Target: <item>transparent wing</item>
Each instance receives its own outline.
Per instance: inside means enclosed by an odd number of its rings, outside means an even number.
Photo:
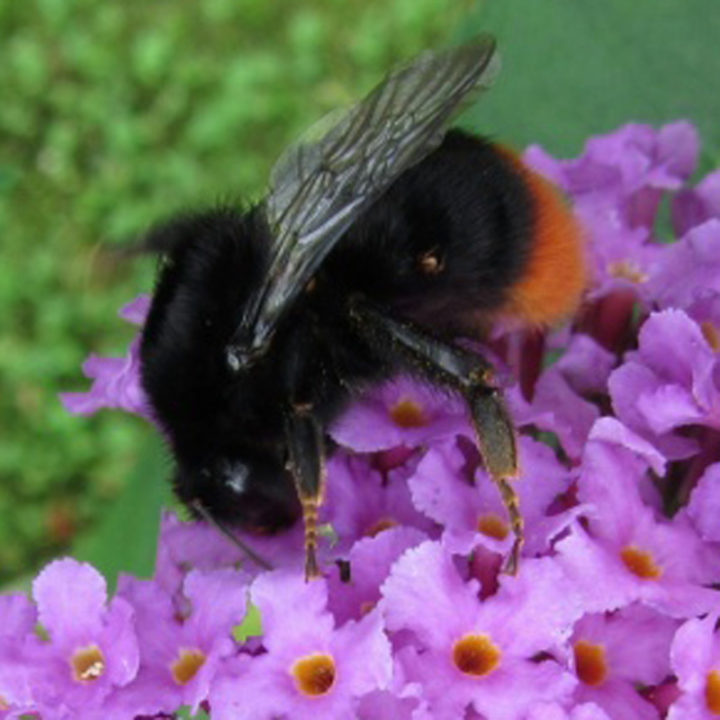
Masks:
[[[490,86],[500,66],[493,37],[484,34],[468,44],[441,52],[427,52],[393,72],[365,98],[346,112],[317,140],[296,143],[283,154],[273,169],[270,181],[271,189],[265,204],[266,216],[274,241],[266,283],[248,306],[234,341],[236,348],[246,357],[261,353],[266,346],[283,312],[307,283],[324,258],[351,224],[402,172],[421,160],[440,144],[450,121],[476,92]]]

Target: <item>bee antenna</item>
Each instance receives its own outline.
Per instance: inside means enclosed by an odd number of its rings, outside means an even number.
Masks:
[[[274,569],[272,565],[241,540],[223,523],[212,515],[208,508],[204,506],[200,500],[196,498],[190,504],[191,508],[205,521],[221,533],[254,562],[264,569],[269,570]]]

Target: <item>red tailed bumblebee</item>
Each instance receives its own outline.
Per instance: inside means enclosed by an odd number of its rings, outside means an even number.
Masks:
[[[245,210],[229,207],[180,216],[150,230],[147,247],[164,255],[141,343],[141,381],[176,460],[174,491],[193,511],[227,530],[230,525],[261,532],[276,532],[304,518],[307,576],[316,575],[316,520],[323,493],[324,456],[331,447],[325,430],[352,398],[369,385],[400,371],[413,373],[463,395],[469,406],[485,466],[502,494],[516,538],[508,566],[515,568],[522,540],[522,521],[510,480],[518,472],[514,429],[486,359],[453,343],[458,336],[480,337],[493,319],[509,316],[533,325],[551,322],[569,314],[577,305],[585,280],[580,233],[570,211],[552,187],[501,145],[447,127],[467,100],[490,85],[500,66],[493,37],[485,36],[445,52],[427,53],[392,73],[364,99],[338,118],[319,138],[298,142],[284,153],[271,173],[269,194],[258,204]]]

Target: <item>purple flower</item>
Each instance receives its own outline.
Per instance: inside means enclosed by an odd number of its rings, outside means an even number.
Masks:
[[[553,180],[572,197],[576,212],[591,236],[590,248],[594,272],[594,286],[591,296],[596,299],[617,290],[629,290],[640,297],[647,297],[643,285],[647,280],[649,267],[663,252],[663,247],[652,242],[652,226],[663,192],[679,189],[694,169],[698,151],[698,138],[695,129],[686,121],[664,126],[659,132],[646,125],[627,125],[614,132],[588,141],[580,158],[567,161],[557,161],[537,147],[528,148],[524,157],[530,165]]]
[[[526,151],[524,158],[532,167],[550,178],[576,200],[587,195],[609,196],[623,203],[626,215],[638,210],[635,194],[648,188],[678,189],[694,170],[698,152],[698,137],[695,128],[687,122],[682,121],[664,126],[659,132],[647,125],[628,124],[609,134],[592,138],[586,142],[583,154],[577,159],[561,161],[556,160],[534,145]]]
[[[635,604],[611,614],[588,614],[576,623],[571,641],[573,656],[573,666],[580,682],[575,693],[576,700],[595,703],[604,709],[613,720],[655,720],[660,717],[655,707],[638,692],[637,687],[657,685],[670,674],[669,657],[670,644],[679,623],[644,606]]]
[[[556,368],[553,366],[540,376],[535,386],[533,399],[527,414],[523,413],[520,417],[519,424],[532,424],[544,431],[555,433],[566,453],[573,459],[579,459],[585,442],[593,424],[600,414],[598,407],[577,393],[560,367]]]
[[[328,582],[329,592],[328,606],[339,624],[351,619],[359,619],[373,608],[380,599],[380,587],[387,577],[395,561],[407,550],[417,545],[427,538],[421,531],[412,527],[392,527],[374,537],[362,538],[354,544],[338,571],[332,574]],[[349,569],[349,577],[343,577],[342,567]]]
[[[470,420],[463,400],[458,396],[410,378],[401,376],[380,386],[352,405],[334,424],[330,432],[333,438],[343,446],[361,452],[367,452],[392,449],[401,446],[417,447],[440,438],[452,437],[459,433],[472,433]]]
[[[135,325],[142,326],[147,318],[151,303],[151,296],[147,294],[141,294],[133,300],[125,304],[118,313],[121,318]]]
[[[699,480],[693,491],[685,511],[699,533],[704,540],[716,543],[720,541],[720,524],[718,520],[720,516],[720,462],[708,466]]]
[[[327,494],[322,516],[323,521],[331,524],[340,539],[340,547],[348,547],[358,538],[371,537],[389,528],[402,525],[417,528],[427,533],[437,532],[437,526],[417,510],[412,501],[408,481],[408,477],[420,458],[415,455],[399,467],[385,472],[375,469],[367,457],[351,455],[339,450],[327,463]]]
[[[606,392],[607,379],[616,361],[615,356],[602,347],[594,338],[582,333],[569,335],[566,330],[553,333],[546,338],[547,349],[562,353],[558,360],[544,370],[540,367],[543,361],[542,353],[533,361],[538,365],[530,374],[538,376],[526,383],[526,387],[512,386],[506,391],[506,398],[518,427],[532,426],[556,436],[566,454],[574,460],[579,460],[590,429],[601,413],[595,401],[599,394]],[[509,363],[520,377],[523,373],[523,356],[519,363],[511,359]]]
[[[518,578],[507,578],[497,594],[483,602],[479,600],[479,583],[475,580],[464,580],[446,550],[438,542],[427,542],[406,553],[395,565],[382,589],[383,599],[382,607],[388,629],[395,633],[404,632],[403,643],[397,654],[409,679],[421,683],[434,718],[460,717],[469,704],[478,712],[500,720],[522,717],[522,711],[536,701],[564,698],[572,691],[574,684],[567,672],[552,659],[541,661],[535,657],[562,644],[568,637],[571,625],[581,611],[562,575],[550,560],[524,561]],[[538,602],[541,588],[543,603]]]
[[[657,452],[614,420],[606,419],[598,422],[596,432],[591,434],[578,483],[578,495],[587,507],[587,532],[576,526],[572,534],[558,544],[563,566],[585,598],[585,606],[588,611],[612,610],[633,602],[640,601],[672,617],[682,618],[707,611],[720,601],[720,593],[707,587],[720,577],[720,558],[712,548],[706,546],[691,526],[681,518],[672,521],[661,518],[644,498],[649,492],[644,483],[651,462],[656,470],[662,467]],[[601,594],[596,591],[598,576],[609,578]]]
[[[718,617],[716,612],[703,619],[690,619],[677,632],[673,641],[670,655],[673,670],[677,677],[681,696],[670,708],[667,716],[668,720],[711,720],[720,714],[720,643],[716,629]]]
[[[0,625],[0,717],[4,717],[3,711],[10,711],[20,713],[34,709],[32,687],[35,673],[27,658],[27,646],[37,622],[37,613],[33,604],[22,594],[17,593],[0,596],[0,617],[2,621]]]
[[[381,616],[376,609],[357,622],[350,621],[337,628],[327,605],[327,586],[323,580],[306,583],[300,574],[276,571],[260,576],[252,585],[251,600],[260,610],[263,626],[263,645],[266,652],[243,663],[236,676],[228,676],[219,681],[210,698],[213,719],[264,720],[284,716],[299,720],[314,720],[318,717],[337,718],[352,718],[356,700],[366,694],[387,688],[391,680],[392,664],[389,642],[383,630]]]
[[[479,468],[480,460],[476,450],[470,458],[462,452],[461,447],[475,449],[467,438],[462,446],[456,442],[446,443],[427,453],[408,482],[417,508],[445,528],[444,543],[454,552],[468,554],[479,543],[491,551],[506,554],[514,543],[510,523],[498,489],[484,470]],[[572,521],[567,513],[549,515],[548,510],[553,501],[569,488],[569,472],[558,462],[550,447],[522,436],[519,440],[519,452],[521,459],[521,474],[512,484],[519,496],[525,523],[525,551],[530,556],[546,552],[550,546],[550,540]]]
[[[420,686],[416,684],[410,684],[397,693],[388,690],[371,692],[364,696],[358,703],[356,713],[357,720],[434,720],[434,717],[427,708],[427,703],[422,699]]]
[[[94,381],[90,391],[82,393],[69,392],[60,394],[60,398],[67,410],[74,414],[87,415],[92,414],[103,408],[116,408],[140,415],[150,420],[150,409],[140,383],[139,360],[139,350],[140,340],[138,335],[131,343],[125,358],[103,358],[92,354],[83,365],[83,374]],[[143,322],[149,308],[149,296],[142,295],[121,309],[120,316],[136,325]]]
[[[548,703],[544,702],[533,705],[523,717],[526,720],[611,720],[604,710],[594,703],[584,703],[576,705],[571,710],[558,703]]]
[[[166,512],[162,515],[155,573],[155,578],[167,593],[174,594],[179,590],[186,573],[191,568],[209,571],[222,568],[233,568],[238,576],[248,581],[259,569],[252,559],[215,528],[201,522],[182,522],[174,513]],[[267,538],[237,534],[264,559],[282,564],[302,563],[302,528],[299,523],[291,532]]]
[[[552,372],[560,373],[574,391],[580,395],[587,396],[605,392],[608,379],[616,361],[614,355],[602,347],[592,338],[586,334],[578,333],[570,336],[563,345],[563,354],[545,374]]]
[[[693,188],[683,188],[673,197],[672,210],[673,227],[678,236],[684,235],[687,231],[711,218],[720,218],[720,172],[716,171],[706,176]]]
[[[79,713],[99,708],[112,693],[132,682],[138,671],[139,658],[133,608],[122,598],[116,597],[108,603],[106,584],[101,575],[91,566],[68,559],[54,561],[40,573],[33,583],[33,594],[38,610],[38,620],[47,636],[47,640],[36,639],[28,651],[34,669],[32,695],[41,712],[52,712],[54,717],[77,717]]]
[[[643,325],[638,336],[638,350],[626,355],[626,362],[611,374],[608,385],[616,414],[627,425],[655,443],[669,458],[687,457],[697,450],[691,439],[672,434],[676,428],[689,425],[702,425],[720,430],[720,361],[715,350],[708,342],[700,326],[681,310],[668,309],[654,314]]]
[[[61,400],[68,411],[74,414],[90,415],[104,408],[113,408],[120,409],[146,417],[150,417],[146,399],[139,382],[139,337],[131,343],[126,358],[103,358],[92,354],[83,365],[83,374],[94,381],[91,390],[85,393],[67,392],[60,395]]]
[[[696,304],[720,296],[720,219],[712,219],[702,224],[691,228],[684,237],[663,250],[652,269],[648,281],[648,290],[656,304],[664,308],[681,308],[692,315],[692,310]],[[714,320],[720,323],[720,315],[716,315]]]
[[[140,655],[138,678],[126,693],[135,713],[152,714],[159,710],[172,712],[182,705],[189,705],[195,712],[208,695],[211,684],[218,673],[223,659],[234,654],[236,647],[232,634],[233,628],[241,623],[247,611],[247,586],[240,574],[230,569],[211,571],[192,570],[185,578],[181,592],[173,597],[153,581],[141,581],[125,576],[120,578],[118,593],[135,608]]]

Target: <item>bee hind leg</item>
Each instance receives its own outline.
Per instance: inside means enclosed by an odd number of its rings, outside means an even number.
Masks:
[[[524,538],[523,518],[520,513],[517,495],[510,481],[518,472],[517,448],[514,428],[500,391],[492,385],[493,367],[482,356],[437,338],[412,322],[397,319],[385,310],[365,300],[358,299],[351,304],[350,315],[356,328],[366,341],[392,364],[400,364],[433,382],[455,390],[464,397],[469,407],[480,450],[486,469],[498,488],[509,517],[515,540],[505,567],[506,572],[513,574],[517,571],[518,561]]]
[[[305,538],[305,570],[306,580],[318,577],[320,573],[317,562],[317,521],[319,509],[322,502],[325,477],[323,432],[310,404],[294,404],[287,413],[285,420],[285,432],[289,454],[288,465],[293,476],[296,489],[302,510]]]

